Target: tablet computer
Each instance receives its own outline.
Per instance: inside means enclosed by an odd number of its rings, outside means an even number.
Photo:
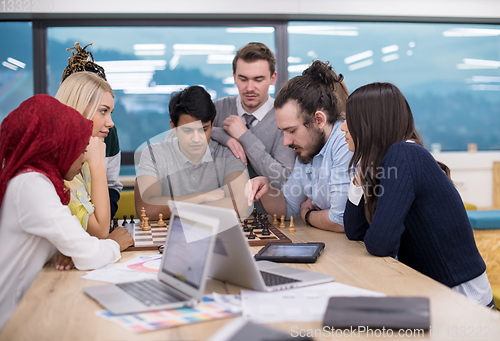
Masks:
[[[314,263],[317,259],[324,248],[325,244],[321,242],[299,243],[290,243],[270,242],[263,247],[255,256],[255,260],[266,260],[275,262],[294,263]]]

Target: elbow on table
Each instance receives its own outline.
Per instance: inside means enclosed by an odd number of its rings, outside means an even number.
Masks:
[[[346,226],[344,222],[344,231],[346,235],[349,240],[358,241],[363,241],[365,235],[365,231],[361,232],[360,231],[356,231],[347,227]]]
[[[395,256],[392,251],[389,245],[381,245],[380,243],[376,243],[368,242],[365,239],[365,246],[367,250],[371,255],[379,257]]]

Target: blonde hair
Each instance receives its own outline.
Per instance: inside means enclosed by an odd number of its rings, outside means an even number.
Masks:
[[[110,85],[104,79],[91,72],[85,71],[75,73],[66,78],[61,84],[59,89],[55,96],[60,102],[73,108],[80,112],[85,118],[92,120],[104,93],[109,92],[114,99],[114,94]],[[85,114],[86,108],[89,108],[87,116]]]

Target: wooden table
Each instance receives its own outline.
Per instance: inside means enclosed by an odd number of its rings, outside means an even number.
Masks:
[[[395,296],[424,296],[430,298],[431,310],[431,331],[417,339],[480,340],[500,340],[500,314],[475,303],[445,286],[427,277],[389,257],[382,258],[374,257],[368,254],[362,242],[348,241],[344,234],[324,231],[306,226],[297,218],[295,232],[284,231],[295,242],[318,241],[325,242],[326,247],[316,264],[298,264],[293,266],[334,275],[338,282]],[[86,340],[205,340],[231,320],[225,319],[195,324],[140,334],[133,334],[93,313],[103,308],[83,293],[82,289],[87,286],[98,285],[102,283],[80,278],[85,272],[76,270],[60,272],[54,269],[52,265],[47,265],[41,272],[0,334],[0,340]],[[274,324],[273,326],[288,333],[302,330],[303,334],[309,331],[322,328],[321,321],[302,323],[295,322]],[[210,280],[207,286],[207,293],[239,293],[239,288],[230,284],[214,280]],[[135,258],[140,252],[124,252],[121,262]],[[348,339],[373,339],[364,334],[346,335]],[[333,338],[318,334],[317,340],[330,340]],[[399,337],[395,331],[392,337],[377,337],[376,339],[392,339]],[[254,254],[260,248],[254,248]]]

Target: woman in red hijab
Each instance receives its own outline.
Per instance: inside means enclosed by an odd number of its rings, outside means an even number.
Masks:
[[[63,179],[70,180],[79,172],[85,159],[85,150],[92,133],[92,122],[82,117],[80,113],[47,95],[37,95],[24,102],[4,119],[0,128],[0,249],[3,253],[0,262],[0,330],[9,318],[39,272],[47,261],[58,251],[72,259],[76,268],[83,270],[101,267],[120,258],[120,247],[133,244],[130,236],[124,229],[122,234],[114,234],[113,239],[100,240],[87,234],[67,207],[70,197],[69,190],[65,187]]]

